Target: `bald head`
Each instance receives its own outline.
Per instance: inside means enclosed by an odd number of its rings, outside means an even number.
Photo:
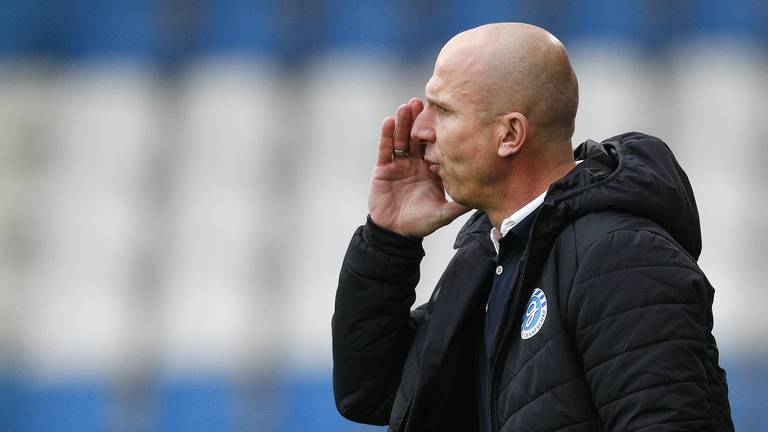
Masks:
[[[458,34],[443,47],[436,63],[435,74],[436,78],[461,79],[467,97],[471,98],[480,111],[493,115],[511,112],[519,112],[525,115],[533,128],[547,138],[568,139],[572,136],[578,103],[578,83],[562,43],[546,30],[532,25],[520,23],[495,23],[478,27]]]

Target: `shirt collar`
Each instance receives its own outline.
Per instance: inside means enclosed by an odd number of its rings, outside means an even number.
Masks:
[[[520,209],[515,212],[509,217],[502,221],[500,228],[500,232],[494,226],[491,230],[490,237],[497,254],[499,253],[499,242],[511,229],[521,222],[542,204],[546,196],[547,190],[535,198]],[[578,165],[584,160],[576,160],[574,164]]]
[[[497,254],[499,253],[499,242],[509,231],[537,209],[543,202],[548,191],[545,191],[524,206],[502,221],[499,231],[494,227],[491,229],[490,236]]]

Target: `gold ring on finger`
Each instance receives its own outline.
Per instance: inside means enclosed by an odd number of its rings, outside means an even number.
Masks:
[[[407,151],[395,148],[393,151],[394,156],[397,157],[405,157],[405,158],[409,157],[409,153]]]

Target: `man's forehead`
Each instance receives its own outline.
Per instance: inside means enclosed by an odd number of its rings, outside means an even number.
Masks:
[[[428,96],[435,97],[445,86],[445,82],[440,77],[435,74],[428,80],[425,86],[425,94]]]
[[[445,77],[435,74],[430,78],[425,87],[425,95],[428,101],[442,105],[449,106],[454,106],[458,102],[455,97],[461,97],[458,91]]]
[[[436,67],[432,77],[428,81],[425,87],[425,94],[428,99],[445,104],[454,105],[464,102],[471,103],[475,103],[478,96],[477,85],[479,77],[472,75],[468,69],[444,68]]]
[[[433,76],[427,85],[433,85],[437,88],[445,87],[456,88],[458,87],[465,88],[475,85],[484,77],[488,59],[484,47],[474,44],[461,44],[453,42],[446,45],[440,53],[436,61]]]

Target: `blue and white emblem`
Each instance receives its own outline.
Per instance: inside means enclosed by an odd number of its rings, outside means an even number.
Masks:
[[[547,299],[542,289],[536,288],[526,306],[521,327],[521,336],[523,340],[528,339],[535,335],[540,330],[544,323],[547,315]]]

